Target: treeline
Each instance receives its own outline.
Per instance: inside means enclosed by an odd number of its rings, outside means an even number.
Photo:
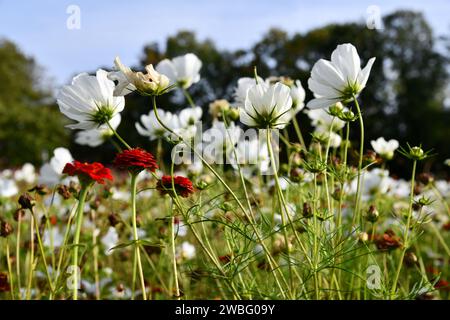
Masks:
[[[445,108],[446,90],[448,83],[448,48],[444,39],[439,46],[430,26],[420,12],[398,11],[384,17],[382,30],[369,29],[362,23],[332,24],[304,33],[289,34],[283,30],[272,29],[257,43],[250,48],[232,51],[218,49],[212,40],[198,40],[193,32],[181,31],[167,39],[164,46],[152,43],[144,47],[138,70],[150,63],[154,64],[166,57],[172,57],[189,52],[197,54],[204,64],[201,71],[202,80],[190,89],[193,99],[206,110],[209,103],[215,99],[232,99],[233,89],[239,77],[252,76],[253,66],[257,66],[259,76],[282,75],[301,80],[305,88],[313,64],[320,58],[329,58],[332,51],[339,43],[351,42],[357,47],[364,64],[371,57],[376,56],[377,60],[372,70],[369,83],[360,98],[366,125],[366,144],[369,148],[369,141],[380,136],[398,139],[401,143],[422,144],[425,149],[434,148],[437,155],[428,161],[425,169],[430,168],[434,171],[444,172],[443,160],[450,157],[448,142],[450,135],[450,108]],[[33,79],[27,78],[24,70],[20,77],[13,73],[6,76],[6,82],[15,89],[18,98],[7,106],[4,101],[10,90],[4,84],[3,68],[4,58],[0,62],[0,112],[17,107],[17,113],[11,113],[9,120],[0,119],[0,146],[2,150],[3,164],[12,164],[27,160],[40,161],[39,150],[52,148],[55,144],[68,142],[61,130],[61,118],[55,112],[56,108],[39,107],[39,101],[45,101],[41,95],[34,96]],[[119,130],[132,144],[138,144],[150,148],[154,147],[137,134],[134,125],[140,115],[150,110],[150,101],[138,95],[127,97],[127,104]],[[72,143],[70,148],[79,157],[88,157],[91,161],[94,154],[108,163],[113,150],[111,146],[101,146],[102,152],[94,151],[87,147],[77,146]],[[182,95],[170,94],[159,98],[159,106],[172,110],[188,105]],[[392,167],[398,175],[404,176],[404,164],[399,156]],[[310,131],[308,119],[301,112],[298,119],[305,132]],[[5,134],[9,128],[18,128],[10,122],[17,119],[22,123],[21,131],[12,129],[17,135]],[[36,142],[27,156],[20,149],[30,143],[30,138]],[[4,50],[13,50],[2,44],[0,48],[0,59]],[[28,67],[22,67],[29,70],[35,63],[27,59]],[[353,130],[353,139],[358,140],[358,130]],[[26,113],[32,114],[32,121],[27,120]],[[42,129],[36,122],[46,121]],[[307,91],[307,100],[312,98],[311,92]],[[24,79],[28,79],[28,85],[23,84]],[[47,118],[46,112],[53,114]]]

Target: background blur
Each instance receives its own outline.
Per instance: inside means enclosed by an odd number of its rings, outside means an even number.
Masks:
[[[57,90],[79,72],[94,72],[98,68],[111,69],[114,57],[119,55],[124,63],[141,70],[144,65],[189,52],[196,53],[203,62],[202,80],[190,89],[196,103],[205,108],[215,99],[232,99],[232,93],[238,77],[252,76],[252,69],[256,64],[260,76],[282,75],[301,80],[307,92],[307,100],[313,97],[307,88],[307,80],[314,62],[321,58],[329,59],[332,51],[338,43],[352,42],[357,48],[364,64],[372,56],[377,57],[368,84],[361,97],[366,126],[366,146],[370,148],[369,140],[381,136],[398,139],[400,143],[423,144],[425,149],[434,148],[438,155],[427,162],[424,168],[445,175],[443,161],[450,156],[450,91],[449,87],[450,27],[450,1],[255,1],[131,1],[42,1],[30,3],[11,0],[0,0],[0,167],[16,166],[25,162],[42,163],[56,146],[67,146],[80,159],[110,161],[113,148],[107,144],[95,149],[75,145],[71,138],[72,132],[64,129],[65,119],[59,112],[54,99]],[[129,95],[119,131],[131,143],[153,148],[148,141],[138,135],[134,126],[140,115],[149,111],[151,101],[137,95]],[[172,93],[161,98],[158,105],[173,110],[186,105],[182,96]],[[404,176],[405,162],[397,156],[392,168],[397,175]],[[309,130],[309,120],[301,113],[298,117],[304,132]],[[357,130],[353,130],[353,139],[358,139]]]

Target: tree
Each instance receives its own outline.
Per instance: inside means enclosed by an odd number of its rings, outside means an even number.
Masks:
[[[39,87],[40,78],[39,69],[33,59],[25,56],[12,42],[4,40],[0,42],[0,165],[5,166],[18,165],[25,162],[40,163],[44,152],[50,153],[55,147],[67,145],[68,136],[62,124],[64,121],[53,101],[51,93]]]

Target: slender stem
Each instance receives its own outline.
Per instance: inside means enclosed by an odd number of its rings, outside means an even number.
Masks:
[[[173,275],[175,286],[175,295],[177,299],[180,299],[180,292],[178,279],[177,264],[176,258],[175,237],[175,218],[173,214],[173,204],[171,205],[172,209],[172,215],[170,221],[170,233],[171,249],[172,263],[173,271]]]
[[[190,106],[193,108],[197,107],[196,106],[191,96],[188,91],[184,88],[182,88],[183,93]]]
[[[78,263],[79,243],[84,213],[84,209],[86,197],[90,186],[86,185],[87,186],[82,186],[79,196],[77,209],[76,214],[76,227],[74,239],[73,244],[74,248],[73,259],[73,284],[73,300],[78,300],[78,291],[79,281],[81,281],[81,271],[78,275],[79,268]]]
[[[155,113],[155,116],[158,122],[162,127],[185,143],[199,158],[202,162],[213,174],[220,182],[231,195],[238,205],[244,214],[248,221],[251,221],[250,225],[257,238],[258,242],[263,248],[265,254],[268,260],[268,262],[272,270],[277,270],[284,281],[286,283],[282,272],[278,266],[277,262],[275,261],[266,245],[263,240],[251,217],[239,199],[233,191],[223,179],[199,153],[192,145],[184,140],[183,137],[176,133],[171,129],[164,124],[160,118],[158,112],[156,105],[156,98],[157,97],[153,96],[153,109]],[[275,272],[273,274],[282,295],[285,297],[284,291]]]
[[[40,234],[38,221],[36,217],[33,209],[31,209],[32,217],[33,220],[35,224],[36,232],[38,243],[39,248],[42,259],[44,265],[46,277],[49,284],[50,290],[52,292],[54,291],[53,284],[49,273],[48,266],[46,261],[46,257],[45,252]]]
[[[357,189],[355,203],[355,210],[353,219],[353,223],[357,222],[360,223],[360,215],[359,211],[361,195],[360,196],[361,190],[361,179],[362,163],[364,148],[364,124],[363,119],[358,101],[355,95],[353,95],[353,100],[355,103],[357,110],[358,117],[360,126],[360,145],[358,165],[358,170]]]
[[[290,213],[285,203],[280,185],[277,170],[277,165],[275,159],[271,141],[271,130],[266,128],[266,140],[268,151],[272,165],[273,169],[274,177],[280,204],[281,214],[281,218],[283,226],[283,232],[285,243],[287,259],[289,270],[290,292],[293,296],[294,285],[293,280],[293,275],[291,259],[289,244],[289,238],[287,233],[287,229],[286,216],[289,216]],[[282,212],[284,207],[284,213]]]
[[[137,174],[131,174],[131,195],[132,217],[132,224],[134,241],[135,255],[138,269],[143,297],[143,301],[147,299],[144,274],[141,260],[139,244],[139,239],[137,229],[137,223],[136,202]]]
[[[59,252],[58,262],[55,274],[55,292],[58,287],[59,282],[60,278],[60,273],[63,260],[66,251],[65,248],[67,247],[67,243],[69,238],[69,234],[71,229],[72,223],[72,221],[74,217],[72,214],[73,208],[70,213],[69,218],[66,225],[66,230],[64,235],[63,242],[60,248],[60,254]],[[51,292],[50,295],[49,300],[53,300],[54,296]]]
[[[108,126],[113,133],[122,144],[128,149],[132,149],[128,143],[123,139],[111,125],[108,120],[107,122],[106,122]]]
[[[17,229],[16,240],[16,270],[17,282],[18,288],[21,288],[21,274],[20,255],[20,248],[21,230],[21,226],[22,218],[20,213],[19,212],[18,219]],[[21,299],[21,295],[19,291],[19,296]]]
[[[295,131],[299,140],[301,144],[304,149],[305,151],[306,149],[306,145],[304,141],[303,136],[301,132],[300,127],[297,120],[296,116],[294,116],[293,119],[293,123]]]
[[[404,257],[409,246],[408,240],[411,219],[412,213],[412,209],[414,197],[414,189],[416,169],[417,164],[417,160],[414,160],[413,165],[411,180],[411,186],[410,193],[409,206],[407,220],[404,233],[404,246],[400,256],[399,264],[398,265],[391,291],[391,299],[396,295],[397,284],[403,263]]]
[[[26,294],[26,300],[30,300],[31,298],[31,287],[33,278],[34,268],[34,226],[33,219],[35,218],[31,217],[33,218],[30,221],[30,257],[28,275],[28,280]]]
[[[98,257],[99,249],[97,243],[97,241],[98,233],[94,231],[93,234],[92,240],[93,250],[93,261],[94,273],[95,287],[95,291],[96,299],[100,301],[100,285],[98,265]],[[94,226],[96,223],[96,217],[94,214],[93,219]]]
[[[328,139],[326,149],[324,162],[326,165],[324,173],[325,181],[326,192],[327,204],[327,208],[330,215],[331,212],[331,204],[329,192],[328,181],[328,159],[329,151],[331,143],[331,135],[335,118],[334,115],[329,129],[328,135]]]
[[[317,272],[318,266],[319,255],[318,252],[318,234],[317,217],[316,208],[317,186],[317,175],[315,172],[313,175],[314,186],[313,193],[313,204],[312,208],[313,214],[313,251],[314,271],[313,269],[314,275],[315,296],[316,300],[320,300],[319,287],[319,281]]]
[[[14,300],[14,281],[12,271],[10,255],[9,243],[9,239],[7,237],[5,242],[6,248],[6,258],[9,276],[10,284],[10,291],[12,300]],[[20,286],[19,289],[20,291]]]

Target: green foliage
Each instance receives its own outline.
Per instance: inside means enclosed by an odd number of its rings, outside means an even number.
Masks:
[[[55,147],[65,145],[67,141],[67,135],[63,126],[64,121],[56,106],[52,101],[50,93],[38,87],[40,80],[38,76],[38,69],[34,61],[22,54],[14,44],[8,41],[1,41],[0,46],[0,164],[4,166],[17,165],[26,162],[39,163],[42,159],[43,152],[51,152]]]

